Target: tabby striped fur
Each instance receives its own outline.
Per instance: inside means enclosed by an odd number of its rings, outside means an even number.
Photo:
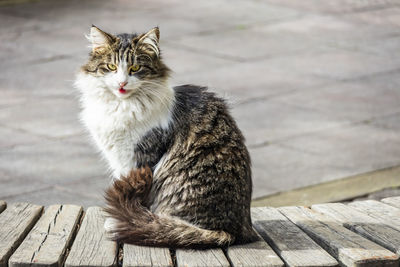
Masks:
[[[159,29],[155,28],[144,34],[130,34],[110,35],[93,26],[89,38],[92,43],[92,51],[88,60],[77,77],[76,84],[81,92],[82,111],[81,118],[108,162],[115,179],[114,184],[106,191],[107,212],[110,216],[105,226],[115,240],[141,245],[180,247],[210,247],[249,242],[256,238],[250,219],[250,206],[252,186],[249,154],[244,144],[244,139],[223,100],[204,88],[192,85],[173,87],[168,86],[169,69],[163,62],[159,46]],[[140,69],[133,73],[128,70],[134,64],[140,65]],[[122,91],[118,84],[127,82]]]

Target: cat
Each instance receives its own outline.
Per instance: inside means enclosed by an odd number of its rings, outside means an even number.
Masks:
[[[106,211],[109,216],[104,225],[112,239],[126,243],[154,246],[197,248],[208,247],[221,247],[255,241],[257,237],[252,227],[250,212],[252,188],[250,156],[244,142],[244,138],[230,114],[225,101],[203,87],[192,85],[185,85],[173,87],[169,86],[170,69],[163,63],[159,43],[160,33],[157,27],[143,34],[125,34],[111,35],[92,25],[88,38],[92,48],[87,62],[81,68],[77,75],[75,85],[80,90],[81,119],[108,163],[115,181],[106,192]]]

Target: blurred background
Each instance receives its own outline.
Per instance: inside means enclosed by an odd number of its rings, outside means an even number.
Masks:
[[[207,86],[229,100],[232,112],[245,136],[252,157],[255,204],[274,205],[319,201],[341,200],[367,194],[386,188],[399,193],[396,188],[400,185],[400,42],[400,2],[387,0],[340,0],[330,1],[308,0],[218,0],[207,1],[103,0],[40,0],[36,1],[0,0],[0,198],[11,202],[26,201],[41,204],[72,203],[86,206],[103,204],[102,192],[111,183],[106,164],[102,161],[78,120],[79,106],[76,92],[72,85],[76,71],[85,61],[89,52],[88,43],[84,36],[93,24],[110,33],[133,32],[144,32],[159,25],[161,33],[161,47],[165,61],[173,71],[172,85],[190,83]]]

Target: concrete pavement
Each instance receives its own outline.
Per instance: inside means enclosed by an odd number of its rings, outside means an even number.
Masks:
[[[161,31],[161,46],[166,63],[174,70],[172,84],[190,83],[208,86],[230,100],[233,114],[246,137],[253,161],[254,185],[254,198],[335,180],[400,164],[400,26],[400,4],[395,1],[372,1],[338,0],[334,1],[256,0],[170,1],[40,0],[38,1],[0,2],[0,198],[9,201],[28,201],[40,204],[73,203],[89,206],[103,204],[102,193],[109,181],[106,165],[100,159],[78,120],[79,105],[72,84],[74,73],[85,60],[88,50],[84,35],[92,24],[111,32],[142,32],[158,25]]]

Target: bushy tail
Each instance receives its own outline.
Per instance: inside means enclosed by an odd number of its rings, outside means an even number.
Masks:
[[[175,247],[198,248],[226,246],[234,242],[234,237],[228,233],[223,231],[216,231],[203,229],[179,219],[155,214],[142,205],[142,199],[147,195],[151,185],[152,175],[150,168],[145,167],[131,172],[129,176],[116,181],[106,192],[105,196],[107,204],[105,210],[115,222],[109,230],[113,239],[125,243],[140,245],[170,247]]]

